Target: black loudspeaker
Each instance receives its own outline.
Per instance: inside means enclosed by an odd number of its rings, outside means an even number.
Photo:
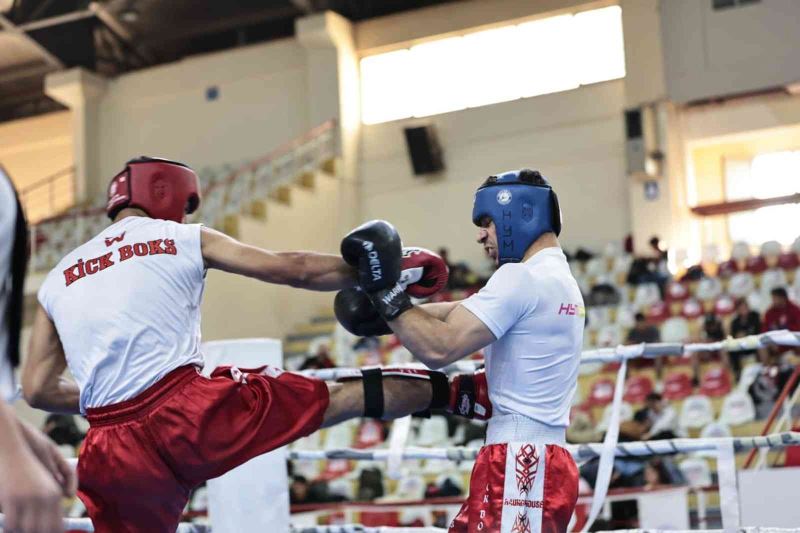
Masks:
[[[433,126],[432,125],[408,128],[404,128],[407,147],[413,167],[414,175],[421,175],[438,172],[444,169],[442,154]]]
[[[627,172],[630,175],[645,174],[646,150],[644,135],[643,120],[642,111],[638,108],[625,110],[626,148]]]

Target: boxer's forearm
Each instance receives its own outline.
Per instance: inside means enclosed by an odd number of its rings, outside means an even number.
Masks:
[[[440,320],[419,307],[415,307],[403,313],[397,319],[387,322],[401,342],[416,358],[432,369],[438,369],[474,353],[495,340],[490,330],[478,319],[461,305],[455,305],[447,314],[445,320]]]
[[[25,398],[32,407],[49,412],[67,414],[80,414],[80,390],[76,384],[61,377],[58,382],[51,387],[37,391],[35,394],[31,394],[25,393]]]
[[[0,401],[0,466],[5,462],[13,460],[20,451],[24,450],[25,442],[18,423],[11,410],[4,402]]]
[[[266,282],[313,290],[324,291],[338,290],[354,286],[356,282],[356,271],[338,255],[304,251],[275,252],[242,243],[220,232],[203,227],[201,237],[202,255],[206,267],[250,277]]]

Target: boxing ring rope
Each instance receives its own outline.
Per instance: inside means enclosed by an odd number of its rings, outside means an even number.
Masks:
[[[695,353],[725,351],[732,352],[752,350],[769,346],[800,346],[800,333],[786,330],[778,330],[739,338],[729,338],[722,341],[706,343],[645,343],[587,350],[582,352],[580,364],[605,363],[612,363],[639,358],[651,359],[664,356],[678,356],[687,357]],[[350,377],[360,369],[341,367],[337,368],[308,370],[300,373],[328,381],[334,381],[343,377]],[[442,370],[449,373],[460,372],[471,372],[484,363],[484,360],[468,360],[455,362]],[[404,365],[422,367],[419,363]]]
[[[693,438],[683,438],[647,441],[618,443],[615,449],[615,457],[636,457],[685,453],[692,453],[717,450],[720,445],[732,445],[735,452],[764,448],[779,449],[788,446],[800,445],[800,432],[785,432],[759,437]],[[297,450],[288,452],[288,459],[302,461],[325,460],[388,461],[391,451],[387,449],[373,450],[361,450],[346,448],[334,450]],[[402,458],[406,460],[439,459],[455,461],[475,460],[479,448],[454,447],[450,448],[432,448],[408,447],[403,451]],[[602,454],[603,443],[587,443],[589,444],[569,445],[565,446],[576,461],[584,461],[598,457]]]
[[[615,442],[594,443],[565,446],[578,462],[600,457],[602,466],[604,448],[611,449],[610,457],[635,457],[684,453],[731,450],[731,454],[744,450],[781,448],[800,444],[800,432],[786,432],[757,437],[713,438],[684,438],[650,441],[619,443]],[[623,362],[617,377],[617,389],[621,389],[624,381],[627,361],[636,358],[654,358],[669,355],[687,356],[699,352],[726,350],[731,351],[744,351],[773,345],[800,346],[800,333],[780,330],[741,338],[709,343],[646,343],[585,351],[581,355],[581,364]],[[361,461],[387,461],[396,455],[396,450],[359,450],[346,448],[334,450],[296,450],[288,452],[288,459],[303,461],[342,459]],[[440,459],[458,461],[475,459],[478,449],[461,447],[443,448],[428,448],[408,447],[403,449],[400,455],[403,460]],[[401,532],[429,533],[445,531],[437,528],[369,528],[358,525],[295,529],[293,533],[364,533]],[[311,370],[302,373],[326,380],[334,380],[351,375],[359,369],[345,368]],[[800,532],[800,529],[752,528],[731,528],[726,525],[724,532],[739,531],[749,533],[769,533]],[[94,531],[90,519],[67,518],[64,528],[79,531]],[[474,371],[483,361],[473,360],[460,362],[445,368],[446,371]],[[182,522],[177,533],[197,533],[210,531],[208,526]],[[605,497],[605,491],[596,486],[595,495]],[[619,410],[618,394],[615,390],[615,412]],[[718,461],[719,465],[732,462],[730,458]],[[69,463],[75,468],[78,459],[69,459]],[[0,531],[5,517],[0,513]],[[711,533],[724,530],[705,530]]]

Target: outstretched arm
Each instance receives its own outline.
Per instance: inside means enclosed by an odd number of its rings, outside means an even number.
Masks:
[[[40,304],[37,308],[30,344],[29,353],[25,361],[22,372],[22,385],[24,398],[33,407],[52,412],[71,413],[80,414],[79,401],[80,391],[76,384],[65,379],[62,375],[67,366],[62,344],[55,327]]]
[[[266,282],[319,291],[332,291],[354,286],[356,282],[355,270],[338,255],[302,251],[284,252],[275,252],[244,244],[218,231],[203,226],[201,237],[202,253],[206,267],[254,278]]]

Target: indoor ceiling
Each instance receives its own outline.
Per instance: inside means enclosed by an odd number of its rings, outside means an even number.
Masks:
[[[194,54],[219,50],[293,35],[295,18],[329,9],[356,21],[458,0],[111,0],[1,0],[0,5],[0,122],[60,109],[60,105],[43,94],[43,80],[46,73],[78,66],[108,76],[172,61]]]

